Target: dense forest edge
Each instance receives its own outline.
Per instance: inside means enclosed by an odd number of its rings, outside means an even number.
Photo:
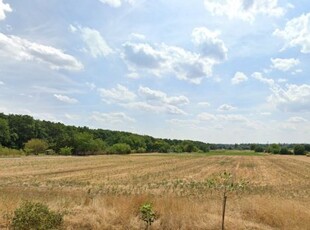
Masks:
[[[100,129],[91,129],[87,127],[79,127],[67,125],[58,122],[44,121],[38,120],[28,115],[20,115],[12,114],[6,115],[0,112],[0,155],[36,155],[40,154],[55,155],[78,155],[83,156],[87,155],[110,154],[147,153],[195,153],[206,153],[212,150],[251,150],[255,152],[266,152],[276,154],[290,154],[303,155],[310,151],[310,144],[257,144],[253,143],[243,144],[211,144],[198,141],[169,139],[156,138],[145,135],[141,135],[120,131],[115,131]]]

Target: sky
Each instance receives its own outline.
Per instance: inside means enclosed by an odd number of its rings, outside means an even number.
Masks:
[[[53,121],[73,125],[132,132],[161,138],[198,140],[211,143],[310,143],[310,4],[308,0],[156,0],[48,0],[0,0],[0,112],[31,115],[37,119]]]

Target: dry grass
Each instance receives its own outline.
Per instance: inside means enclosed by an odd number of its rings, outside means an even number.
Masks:
[[[33,200],[47,203],[52,209],[65,211],[65,229],[143,229],[144,225],[139,218],[139,206],[146,201],[152,202],[159,217],[152,225],[152,229],[220,229],[221,198],[219,193],[208,189],[205,182],[208,178],[225,170],[232,172],[235,176],[236,180],[243,179],[250,182],[249,188],[243,192],[229,194],[227,209],[226,224],[226,229],[310,229],[310,163],[306,157],[257,156],[232,156],[170,155],[156,155],[105,156],[83,157],[38,157],[6,158],[0,159],[0,229],[5,228],[9,223],[9,216],[22,200]]]

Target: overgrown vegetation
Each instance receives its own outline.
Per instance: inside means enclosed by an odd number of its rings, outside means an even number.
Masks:
[[[13,149],[5,147],[4,147],[0,145],[0,156],[21,156],[26,154],[21,150]]]
[[[25,201],[15,210],[11,225],[14,230],[27,230],[31,229],[36,230],[52,230],[59,229],[63,222],[63,215],[57,212],[51,211],[47,205],[37,202]]]

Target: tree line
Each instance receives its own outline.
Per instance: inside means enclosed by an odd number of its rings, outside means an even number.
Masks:
[[[257,152],[266,152],[274,154],[296,154],[301,155],[310,152],[310,144],[256,144],[252,143],[234,144],[213,144],[189,140],[162,139],[144,135],[140,135],[127,132],[106,130],[102,129],[91,129],[87,127],[79,127],[67,125],[58,122],[44,121],[39,120],[27,115],[18,115],[12,114],[6,115],[0,112],[0,147],[5,147],[7,152],[12,155],[16,154],[18,150],[23,149],[24,153],[35,154],[44,153],[49,154],[72,155],[116,154],[141,153],[150,153],[154,152],[165,153],[199,152],[203,153],[212,150],[251,150]]]
[[[44,121],[39,120],[27,115],[18,115],[12,114],[6,115],[0,112],[0,145],[10,149],[22,149],[27,153],[36,154],[44,152],[49,154],[74,155],[114,154],[125,154],[133,152],[139,153],[150,152],[158,152],[162,153],[175,152],[208,152],[210,145],[199,141],[183,140],[176,140],[156,138],[145,135],[140,135],[127,132],[106,130],[102,129],[91,129],[87,127],[79,127],[67,125],[58,122]]]

